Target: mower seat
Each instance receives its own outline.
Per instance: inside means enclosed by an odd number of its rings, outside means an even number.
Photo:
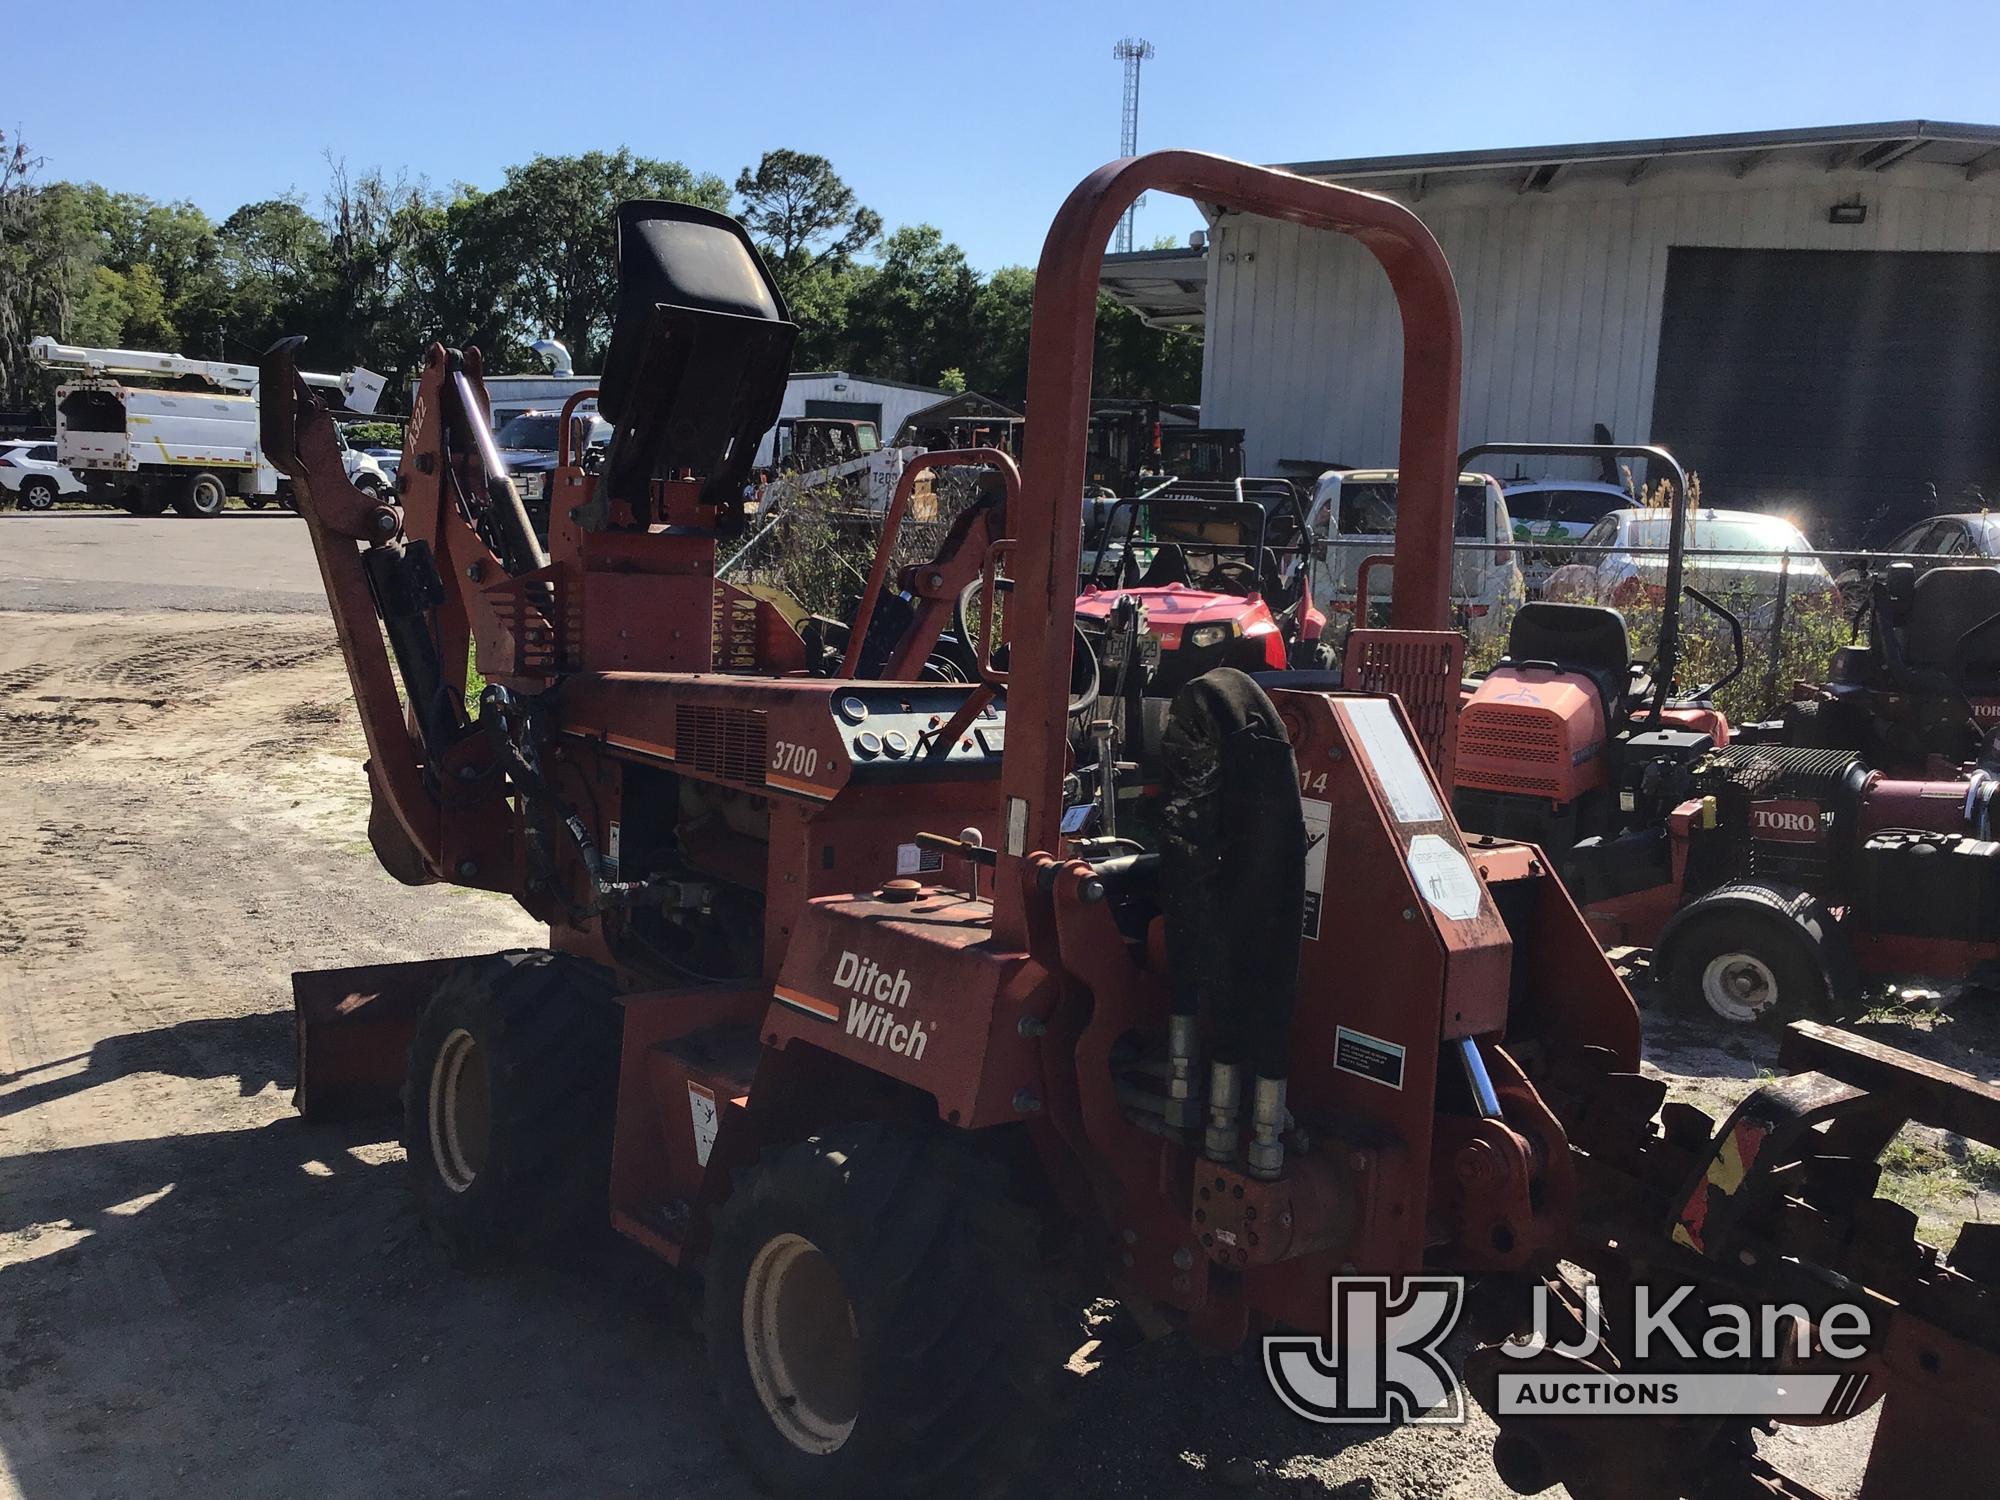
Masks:
[[[1989,566],[1956,566],[1934,569],[1916,580],[1905,638],[1905,659],[1914,668],[1951,669],[1959,642],[1966,633],[2000,613],[2000,568]],[[2000,627],[1984,640],[1972,643],[1971,656],[1989,665],[2000,658]]]
[[[1610,607],[1537,601],[1521,605],[1510,624],[1506,662],[1517,667],[1532,662],[1553,663],[1558,669],[1586,676],[1597,688],[1608,723],[1619,718],[1631,681],[1629,635],[1622,613]]]

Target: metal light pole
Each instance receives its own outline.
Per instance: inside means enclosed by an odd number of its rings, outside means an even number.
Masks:
[[[1127,37],[1114,44],[1113,56],[1124,63],[1124,74],[1121,116],[1120,156],[1129,157],[1137,155],[1140,74],[1143,62],[1155,56],[1155,49],[1149,41]],[[1115,251],[1123,253],[1131,250],[1136,212],[1146,201],[1142,193],[1132,203],[1120,220],[1114,242]]]

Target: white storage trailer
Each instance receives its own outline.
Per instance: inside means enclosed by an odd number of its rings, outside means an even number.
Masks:
[[[231,494],[253,505],[281,496],[282,475],[264,459],[259,443],[256,366],[144,351],[68,346],[42,336],[30,341],[30,355],[48,368],[81,371],[82,377],[59,386],[56,395],[57,456],[96,498],[142,515],[157,515],[171,507],[187,516],[219,515]],[[382,377],[359,367],[342,375],[305,374],[308,383],[340,393],[343,406],[359,414],[372,413],[385,385]],[[374,461],[355,453],[348,469],[359,484],[369,478],[386,483]],[[134,379],[177,382],[175,388],[131,383]]]

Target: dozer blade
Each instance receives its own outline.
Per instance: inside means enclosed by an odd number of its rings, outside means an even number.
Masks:
[[[425,1004],[445,975],[467,959],[447,958],[293,973],[297,1078],[293,1103],[308,1120],[323,1120],[385,1114],[398,1109],[408,1048]]]

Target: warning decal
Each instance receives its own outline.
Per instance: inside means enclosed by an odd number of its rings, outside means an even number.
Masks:
[[[1327,847],[1331,818],[1331,805],[1328,801],[1305,798],[1301,804],[1306,837],[1305,874],[1305,895],[1303,933],[1304,938],[1317,940],[1320,935],[1327,857]]]
[[[1412,840],[1407,857],[1408,868],[1419,892],[1432,907],[1449,918],[1466,920],[1478,915],[1481,889],[1479,880],[1462,853],[1444,838],[1430,834],[1419,834]]]
[[[716,1138],[718,1126],[716,1096],[708,1087],[689,1081],[688,1091],[694,1142],[698,1164],[706,1167]]]
[[[1398,1090],[1403,1088],[1405,1047],[1340,1025],[1336,1033],[1335,1068],[1342,1070]]]

